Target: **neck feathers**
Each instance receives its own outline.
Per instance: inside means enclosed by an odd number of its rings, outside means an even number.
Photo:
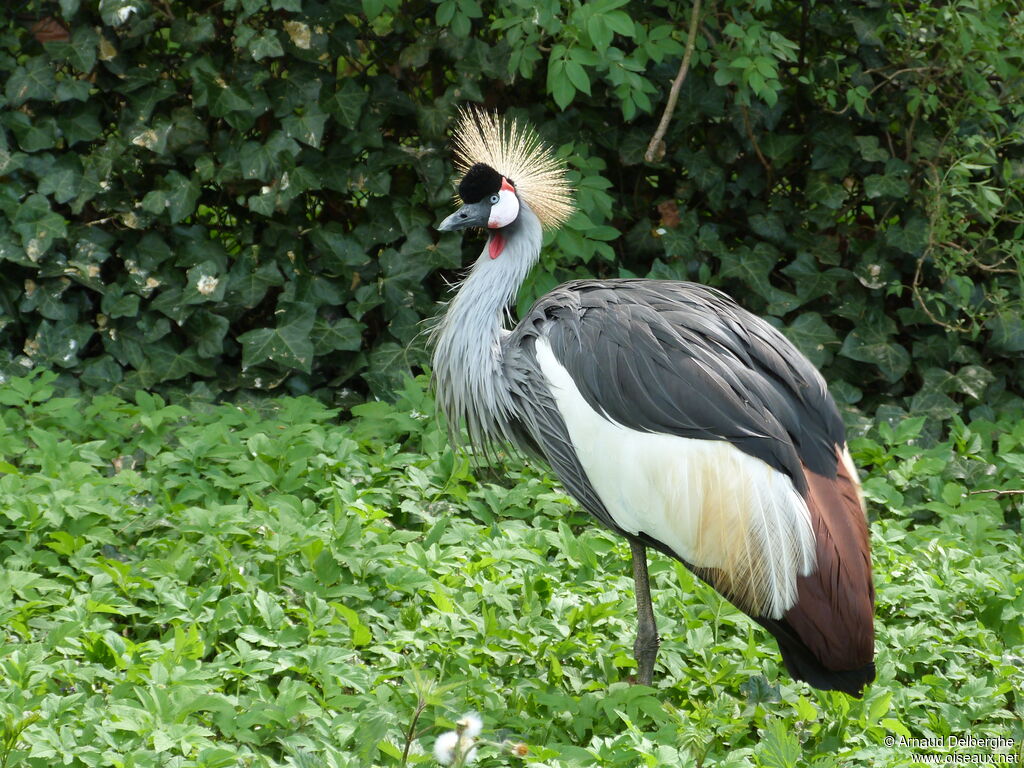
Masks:
[[[438,403],[445,413],[453,442],[458,442],[460,424],[465,423],[472,446],[483,449],[489,442],[509,440],[512,411],[507,381],[503,366],[502,340],[507,333],[504,320],[523,282],[539,256],[542,239],[541,223],[527,205],[522,204],[519,216],[514,223],[492,234],[504,238],[504,244],[496,258],[491,257],[490,242],[483,250],[459,288],[434,332],[433,370]]]

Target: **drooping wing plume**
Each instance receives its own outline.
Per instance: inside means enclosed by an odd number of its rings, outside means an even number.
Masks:
[[[540,138],[532,127],[475,107],[461,108],[454,136],[457,169],[461,177],[476,164],[481,163],[491,167],[513,184],[520,199],[527,203],[547,230],[556,228],[564,223],[573,211],[571,188],[566,177],[566,166]]]

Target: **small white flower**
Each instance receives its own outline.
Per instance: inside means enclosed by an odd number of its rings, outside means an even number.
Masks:
[[[118,9],[115,13],[115,17],[117,20],[118,25],[124,24],[132,14],[137,12],[138,9],[134,6],[124,6]]]
[[[202,275],[198,281],[196,289],[201,294],[205,296],[211,295],[216,289],[219,282],[217,278],[209,275]]]

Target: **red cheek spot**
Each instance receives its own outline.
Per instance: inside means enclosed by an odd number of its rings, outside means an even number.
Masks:
[[[489,255],[492,260],[497,258],[502,252],[505,246],[505,238],[499,233],[496,232],[492,234],[488,244],[488,249]]]

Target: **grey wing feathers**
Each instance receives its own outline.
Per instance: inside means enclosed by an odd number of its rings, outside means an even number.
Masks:
[[[518,347],[529,356],[533,338],[543,334],[591,407],[617,422],[634,429],[704,439],[725,440],[788,475],[801,493],[807,488],[801,464],[826,477],[836,476],[835,445],[843,442],[843,425],[819,373],[780,332],[714,289],[691,283],[644,280],[575,281],[562,285],[540,299],[507,340],[506,349]]]

